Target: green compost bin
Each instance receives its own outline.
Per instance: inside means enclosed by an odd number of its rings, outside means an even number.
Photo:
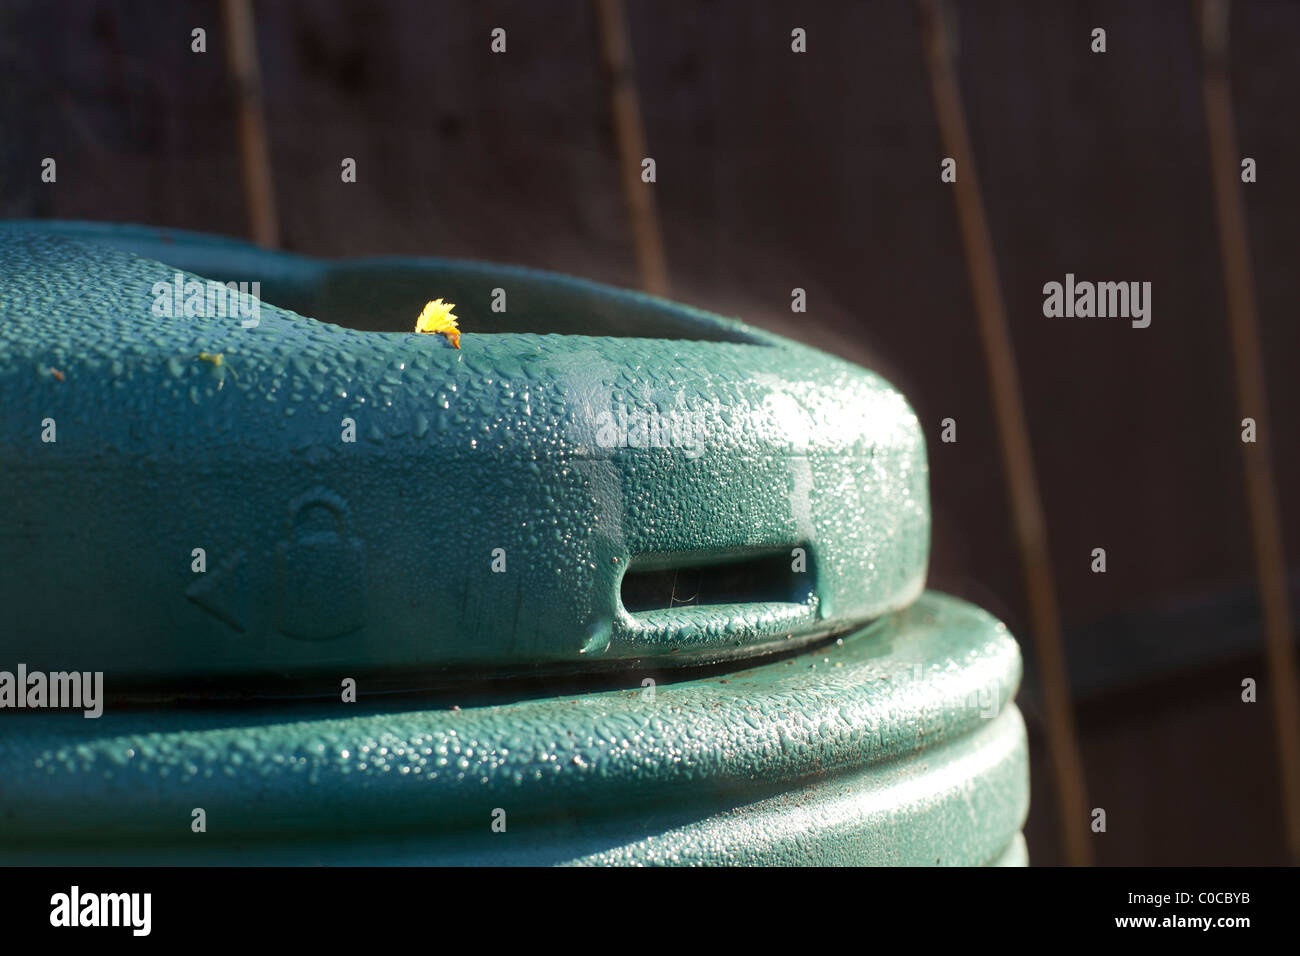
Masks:
[[[122,225],[0,223],[0,499],[8,503],[0,554],[0,863],[658,863],[1023,864],[1028,785],[1025,728],[1013,701],[1022,665],[1004,626],[970,604],[923,590],[929,543],[927,467],[921,426],[903,398],[877,375],[779,336],[660,299],[532,270],[436,259],[317,260],[214,237]],[[427,300],[456,302],[461,341],[407,331]],[[53,693],[57,675],[103,675],[97,717]],[[43,700],[15,679],[49,680]]]

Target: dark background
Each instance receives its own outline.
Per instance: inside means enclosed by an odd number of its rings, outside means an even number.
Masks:
[[[1202,97],[1199,35],[1185,3],[979,3],[957,5],[958,70],[1020,371],[1066,637],[1091,806],[1106,808],[1109,832],[1092,837],[1099,864],[1240,864],[1284,862],[1280,785],[1256,597]],[[1021,574],[951,188],[939,181],[941,148],[913,3],[627,0],[628,23],[673,297],[805,340],[881,371],[908,395],[928,432],[934,516],[931,586],[973,600],[1003,618],[1026,646],[1028,671],[1021,699],[1032,734],[1034,785],[1027,835],[1033,863],[1061,862]],[[299,2],[254,4],[281,245],[311,255],[434,254],[526,264],[632,287],[639,283],[594,9],[590,2]],[[0,217],[95,218],[247,236],[234,87],[227,70],[219,3],[5,2],[0,10]],[[1258,160],[1258,183],[1243,186],[1264,344],[1276,475],[1292,569],[1300,552],[1299,392],[1291,373],[1300,348],[1300,175],[1300,4],[1262,1],[1232,6],[1231,77],[1240,153]],[[1152,324],[1043,318],[1042,284],[1078,279],[1152,282]],[[506,55],[489,52],[489,32],[500,25],[509,35]],[[790,315],[790,289],[808,290],[808,315]],[[1241,703],[1241,678],[1260,681],[1260,704]],[[942,418],[958,420],[958,443],[938,442]],[[208,29],[208,53],[190,52],[190,29]],[[40,183],[40,161],[57,158],[58,184]],[[790,53],[790,30],[807,29],[808,54]],[[358,182],[340,183],[341,158],[357,159]],[[1090,31],[1105,27],[1109,52],[1090,53]],[[1092,548],[1106,548],[1108,573],[1090,573]]]

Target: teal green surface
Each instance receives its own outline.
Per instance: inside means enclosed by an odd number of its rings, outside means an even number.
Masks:
[[[659,684],[650,698],[633,670],[617,688],[533,699],[410,698],[384,705],[331,703],[245,708],[110,709],[97,721],[66,713],[20,713],[0,721],[0,863],[498,863],[1024,864],[1021,828],[1029,803],[1025,729],[1012,700],[1021,674],[1018,648],[1001,623],[968,604],[928,592],[915,604],[841,640],[745,669]],[[190,832],[194,807],[207,811],[207,833]],[[505,832],[491,828],[496,810],[504,811]]]
[[[0,500],[13,503],[0,527],[0,669],[103,671],[109,699],[101,718],[38,709],[0,713],[0,863],[907,864],[1023,865],[1028,785],[1025,726],[1013,702],[1022,664],[1003,625],[973,606],[923,590],[929,546],[928,473],[921,427],[903,397],[874,373],[746,325],[658,299],[530,270],[429,258],[326,262],[193,233],[81,223],[1,223],[0,228]],[[753,601],[628,611],[619,596],[624,573],[792,553],[805,549],[808,568]],[[155,315],[157,287],[181,278],[262,283],[259,320]],[[601,429],[622,409],[645,417],[683,415],[700,440],[610,446]],[[428,299],[456,301],[463,346],[405,332]],[[358,681],[360,702],[339,700],[342,678]],[[357,442],[341,441],[343,418],[355,420]],[[192,571],[193,548],[206,550],[207,571]],[[206,833],[191,830],[195,807],[206,813]],[[495,289],[506,290],[507,311],[492,311]],[[58,441],[40,440],[50,418]]]
[[[193,234],[82,224],[6,223],[0,237],[0,500],[22,502],[0,535],[0,600],[10,624],[0,635],[0,658],[43,670],[103,670],[110,685],[183,693],[206,679],[316,681],[335,688],[340,673],[406,680],[600,669],[652,658],[664,667],[776,651],[854,627],[909,604],[923,589],[930,523],[924,442],[917,419],[898,392],[871,372],[784,339],[666,301],[528,270],[430,259],[328,263]],[[742,605],[627,612],[618,595],[627,567],[708,562],[806,550],[806,585]],[[158,293],[182,267],[218,281],[262,281],[259,324],[245,329],[238,318],[158,317]],[[602,430],[622,409],[649,421],[679,413],[701,440],[669,437],[658,447],[610,447]],[[439,296],[456,301],[465,333],[458,351],[439,336],[340,328],[288,308],[371,328],[409,328],[424,301]],[[508,293],[506,313],[490,310],[497,287]],[[191,570],[194,548],[206,551],[206,573]],[[57,442],[41,442],[44,420],[55,422]],[[342,441],[345,417],[355,421],[356,442]],[[497,548],[504,552],[506,574],[491,571]]]

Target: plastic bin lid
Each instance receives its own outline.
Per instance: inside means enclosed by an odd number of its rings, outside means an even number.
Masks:
[[[0,498],[12,504],[0,537],[0,659],[43,671],[105,671],[109,683],[183,695],[201,688],[323,681],[337,690],[340,675],[395,683],[597,669],[650,661],[659,667],[761,655],[848,630],[912,602],[923,588],[929,541],[927,466],[919,421],[900,394],[874,373],[778,336],[665,300],[532,270],[431,258],[323,262],[211,236],[69,222],[0,224]],[[408,332],[426,300],[454,301],[462,332],[457,349],[443,336]]]

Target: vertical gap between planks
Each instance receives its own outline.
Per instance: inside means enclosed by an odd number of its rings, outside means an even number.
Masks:
[[[1060,820],[1060,832],[1067,863],[1084,867],[1092,862],[1085,780],[1074,719],[1058,609],[1047,544],[1045,520],[1033,462],[1028,430],[989,228],[986,220],[953,61],[955,20],[945,0],[916,0],[936,119],[945,152],[957,162],[957,181],[953,185],[959,229],[971,284],[978,328],[985,359],[1017,541],[1020,552],[1033,641],[1044,698],[1046,732]]]
[[[254,18],[250,0],[222,0],[223,19],[226,40],[228,69],[233,82],[237,99],[237,118],[241,168],[247,214],[252,240],[268,249],[278,247],[280,239],[272,179],[261,79],[257,56]]]
[[[666,297],[669,287],[667,265],[660,226],[650,184],[641,181],[641,162],[647,156],[644,130],[625,13],[622,0],[594,0],[597,18],[602,60],[608,81],[624,196],[630,218],[641,285],[644,291]]]
[[[1267,664],[1271,689],[1264,691],[1272,700],[1281,775],[1284,824],[1290,861],[1300,863],[1300,697],[1277,488],[1270,460],[1270,432],[1267,415],[1265,376],[1247,228],[1239,172],[1239,156],[1229,84],[1228,3],[1224,0],[1200,0],[1195,5],[1202,46],[1204,100],[1211,171],[1218,224],[1238,413],[1256,420],[1256,443],[1241,442],[1247,505],[1264,627]]]

